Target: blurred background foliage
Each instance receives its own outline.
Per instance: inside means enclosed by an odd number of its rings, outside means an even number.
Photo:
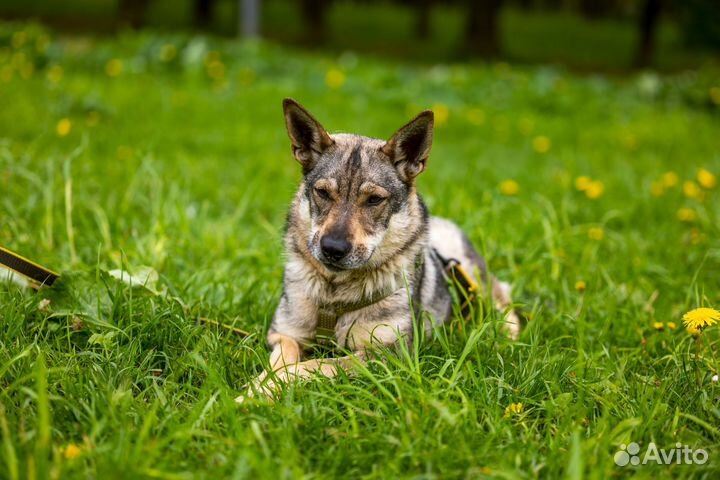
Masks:
[[[128,28],[148,28],[165,31],[194,30],[229,36],[258,36],[281,43],[340,52],[349,50],[421,62],[461,61],[482,58],[501,59],[516,63],[557,63],[581,70],[620,72],[632,68],[650,67],[665,70],[699,67],[709,62],[717,63],[720,46],[720,4],[713,0],[339,0],[1,0],[0,18],[15,20],[35,19],[63,32],[111,34]]]

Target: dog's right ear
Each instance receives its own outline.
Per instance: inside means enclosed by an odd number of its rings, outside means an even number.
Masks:
[[[322,126],[310,113],[294,100],[290,98],[283,99],[283,108],[287,131],[291,141],[292,145],[293,154],[303,167],[303,173],[309,172],[315,165],[320,155],[328,148],[334,144],[334,142]]]

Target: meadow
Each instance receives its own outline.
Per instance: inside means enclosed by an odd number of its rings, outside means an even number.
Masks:
[[[689,333],[680,319],[689,309],[720,306],[720,71],[715,65],[673,74],[585,75],[547,66],[520,67],[503,63],[423,65],[373,59],[352,53],[312,54],[266,44],[157,33],[126,34],[113,39],[57,38],[30,24],[0,27],[0,244],[62,273],[60,281],[39,293],[0,281],[0,478],[508,478],[716,478],[720,472],[720,384],[712,379],[720,370],[720,326]],[[469,323],[458,319],[409,351],[385,352],[354,374],[291,385],[272,403],[259,401],[239,406],[232,400],[266,362],[265,333],[280,293],[283,261],[281,240],[285,211],[302,174],[292,157],[281,114],[281,99],[290,95],[308,107],[329,129],[385,138],[417,112],[431,107],[437,116],[433,152],[418,185],[432,213],[456,220],[486,255],[493,274],[514,284],[515,298],[531,319],[518,342],[504,338],[495,312],[485,308]],[[613,455],[630,442],[670,449],[678,443],[710,452],[707,464],[616,466]],[[117,269],[148,278],[144,285],[130,286],[109,274]],[[197,320],[202,316],[249,331],[248,337]]]

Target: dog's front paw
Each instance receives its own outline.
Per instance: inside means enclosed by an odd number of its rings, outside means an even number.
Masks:
[[[253,399],[259,399],[269,401],[273,401],[275,395],[280,389],[282,383],[281,379],[277,378],[278,373],[276,372],[274,376],[276,378],[268,378],[268,372],[264,372],[254,380],[247,386],[244,394],[235,398],[236,402],[241,404]]]

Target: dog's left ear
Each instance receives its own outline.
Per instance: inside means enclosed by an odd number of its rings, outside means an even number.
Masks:
[[[391,160],[403,180],[410,182],[424,170],[431,149],[433,132],[434,116],[432,111],[426,110],[417,115],[414,119],[399,129],[381,149]]]
[[[293,99],[287,97],[283,102],[283,108],[287,131],[292,144],[293,155],[301,164],[303,168],[303,173],[308,173],[316,164],[320,156],[328,147],[332,146],[334,142],[324,128],[309,112]]]

